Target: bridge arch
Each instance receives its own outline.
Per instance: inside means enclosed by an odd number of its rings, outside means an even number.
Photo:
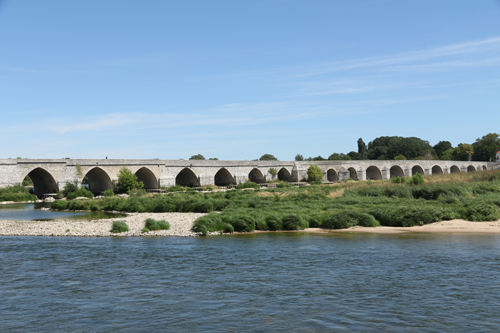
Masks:
[[[231,184],[235,185],[236,183],[235,179],[234,178],[226,168],[220,168],[214,177],[214,184],[217,186],[227,186]]]
[[[192,170],[188,168],[183,168],[178,174],[175,179],[176,185],[184,186],[189,187],[195,187],[200,186],[200,183],[198,178]]]
[[[438,165],[434,165],[431,170],[432,170],[432,175],[439,174],[443,174],[443,169]]]
[[[476,171],[475,167],[471,165],[470,164],[467,168],[467,172],[472,172]]]
[[[377,180],[378,179],[382,179],[382,175],[380,169],[375,166],[371,166],[366,169],[366,178],[369,179]]]
[[[331,182],[337,182],[339,180],[337,172],[333,169],[329,169],[327,172],[327,180]]]
[[[98,167],[95,167],[87,172],[85,176],[88,180],[89,191],[95,193],[99,193],[104,191],[108,189],[113,189],[114,187],[112,183],[111,179],[107,173],[102,169]]]
[[[460,173],[460,170],[458,166],[454,165],[450,167],[450,173]]]
[[[284,167],[280,169],[278,173],[278,179],[282,181],[286,181],[288,182],[292,181],[291,178],[292,178],[290,172]]]
[[[159,188],[159,184],[158,180],[154,174],[150,169],[146,167],[141,167],[135,174],[137,177],[137,181],[142,181],[144,185],[144,189],[157,189]]]
[[[50,193],[56,193],[59,191],[58,186],[53,176],[47,171],[41,167],[37,167],[28,173],[27,176],[29,176],[33,182],[33,190],[34,194],[38,195]]]
[[[262,173],[258,168],[255,168],[251,170],[248,176],[248,178],[251,182],[260,183],[265,183],[265,178]]]
[[[484,171],[488,169],[487,168],[484,164],[482,167],[483,172]]]
[[[353,167],[352,167],[348,168],[348,169],[350,176],[351,179],[358,179],[357,172]]]
[[[403,169],[399,166],[397,165],[395,165],[390,168],[390,178],[397,177],[404,177],[404,173]]]
[[[424,176],[424,172],[423,168],[419,165],[416,165],[412,167],[412,176],[416,174],[417,173],[421,174],[420,175]]]

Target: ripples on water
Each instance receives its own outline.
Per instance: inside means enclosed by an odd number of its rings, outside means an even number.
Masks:
[[[495,235],[450,235],[428,234],[386,235],[345,234],[333,236],[285,233],[196,238],[90,238],[0,237],[0,329],[15,331],[126,331],[130,332],[160,330],[176,332],[265,331],[383,331],[387,332],[456,331],[498,331],[500,324],[500,288],[498,284],[500,269],[500,237]]]

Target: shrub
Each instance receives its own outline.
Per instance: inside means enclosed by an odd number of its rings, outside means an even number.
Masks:
[[[292,214],[285,216],[282,220],[283,226],[283,230],[302,230],[308,227],[309,226],[307,221],[301,216],[297,214]]]
[[[139,197],[146,196],[148,194],[146,190],[142,189],[136,188],[135,189],[131,189],[126,193],[131,197]]]
[[[66,197],[68,200],[72,200],[78,197],[82,197],[93,198],[94,196],[92,193],[84,188],[81,188],[73,192],[68,193]]]
[[[369,214],[352,211],[343,211],[325,216],[322,222],[322,227],[330,229],[343,229],[353,227],[358,225],[368,227],[375,227],[379,225],[375,218]]]
[[[410,179],[409,183],[413,185],[419,185],[424,184],[424,179],[422,175],[419,174],[421,173],[417,173]]]
[[[321,179],[323,178],[323,174],[321,170],[318,166],[313,164],[312,166],[311,164],[307,171],[308,179],[309,182],[322,180]]]
[[[272,175],[272,176],[276,176],[278,174],[278,170],[276,168],[272,167],[268,170],[268,173]]]
[[[229,223],[233,226],[235,231],[240,232],[250,232],[255,230],[255,228],[256,222],[254,217],[247,215],[234,215],[236,216],[231,216],[228,220]]]
[[[249,181],[248,182],[242,183],[237,186],[238,189],[252,188],[256,189],[260,189],[260,187],[257,183]]]
[[[130,231],[128,226],[125,222],[121,221],[114,221],[112,225],[111,233],[118,233]]]
[[[182,186],[178,185],[174,185],[176,186],[173,186],[166,188],[166,191],[169,192],[175,192],[186,191],[187,187]]]
[[[399,177],[399,176],[397,177],[391,177],[391,179],[390,179],[392,183],[404,183],[406,182],[404,177]]]
[[[76,192],[78,189],[77,183],[76,182],[70,183],[72,182],[66,182],[66,185],[65,183],[62,193],[65,195],[63,196],[68,196],[69,193]]]
[[[167,222],[163,220],[159,221],[154,220],[154,219],[149,218],[145,220],[145,225],[144,229],[153,230],[169,230],[170,228],[170,224]]]
[[[128,169],[124,167],[122,168],[121,168],[118,174],[117,192],[120,193],[126,193],[129,191],[133,189],[142,189],[145,185],[141,182],[137,182],[137,176],[134,174]]]
[[[281,182],[277,184],[276,187],[278,188],[282,188],[295,187],[295,185],[287,182]]]
[[[417,225],[422,225],[441,221],[445,215],[441,209],[433,207],[421,207],[403,206],[401,205],[397,207],[383,207],[374,209],[369,213],[379,221],[381,225],[387,226],[404,227],[409,227]]]
[[[283,228],[282,220],[277,216],[275,215],[270,215],[265,218],[265,221],[269,230],[274,231],[278,230],[282,230]]]
[[[104,192],[104,196],[107,197],[111,197],[115,195],[112,189],[106,189]]]

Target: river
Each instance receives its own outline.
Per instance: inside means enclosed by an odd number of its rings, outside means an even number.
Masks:
[[[345,233],[332,235],[296,233],[257,234],[187,238],[169,237],[112,238],[0,237],[0,330],[22,332],[31,331],[43,332],[64,331],[117,332],[157,331],[182,332],[251,332],[260,331],[315,332],[350,331],[419,332],[424,331],[473,332],[497,332],[500,326],[500,287],[498,283],[500,272],[500,236],[473,234],[420,234],[414,233],[390,235]]]

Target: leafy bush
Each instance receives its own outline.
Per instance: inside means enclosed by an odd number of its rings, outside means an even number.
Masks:
[[[68,196],[69,192],[70,193],[76,192],[79,189],[76,182],[70,183],[72,182],[66,182],[65,186],[64,187],[62,192],[64,196]]]
[[[244,189],[249,188],[260,189],[260,187],[257,183],[249,181],[248,182],[242,183],[237,186],[238,189]]]
[[[365,213],[361,213],[353,211],[341,211],[341,212],[330,214],[324,217],[322,223],[322,228],[335,229],[343,229],[352,227],[356,226],[375,227],[379,225],[373,216]]]
[[[66,197],[68,200],[72,200],[78,197],[82,197],[93,198],[94,196],[92,193],[84,188],[80,188],[75,191],[68,193]]]
[[[309,182],[322,180],[321,179],[323,178],[323,174],[321,170],[318,166],[313,164],[312,166],[311,164],[307,171],[308,179]]]
[[[404,183],[406,182],[404,177],[399,177],[399,176],[397,177],[391,177],[391,179],[390,179],[392,183]]]
[[[166,221],[163,220],[159,221],[153,220],[155,219],[148,218],[145,222],[145,226],[143,230],[143,232],[145,232],[144,230],[152,231],[153,230],[169,230],[170,228],[170,224]]]
[[[443,220],[444,214],[441,209],[433,207],[422,207],[401,206],[397,207],[383,207],[374,209],[369,213],[379,221],[381,225],[399,227],[409,227],[417,225],[422,225],[430,223],[438,222]]]
[[[277,188],[284,188],[295,187],[295,185],[287,182],[281,182],[276,185]]]
[[[104,196],[107,197],[111,197],[115,195],[112,189],[106,189],[104,192]]]
[[[302,230],[308,228],[308,222],[301,216],[297,214],[291,214],[282,218],[283,230]]]
[[[132,173],[129,169],[128,169],[124,167],[122,168],[121,168],[118,174],[117,192],[120,193],[126,193],[131,190],[134,189],[141,189],[145,186],[142,182],[138,182],[137,177],[136,175]]]
[[[128,191],[127,194],[131,197],[140,197],[144,196],[148,194],[146,190],[142,189],[135,188]]]
[[[121,221],[114,221],[112,225],[111,233],[118,233],[130,231],[128,226],[125,222]]]
[[[275,215],[270,215],[265,218],[266,225],[267,223],[268,230],[275,231],[284,229],[283,228],[283,226],[282,221],[280,217]]]
[[[38,200],[36,196],[30,193],[28,188],[23,186],[20,184],[0,188],[0,201],[12,201],[16,202],[23,201],[33,201]]]
[[[415,173],[417,174],[413,175],[409,182],[411,184],[416,185],[420,185],[424,184],[424,179],[422,175],[419,174],[421,173]]]

